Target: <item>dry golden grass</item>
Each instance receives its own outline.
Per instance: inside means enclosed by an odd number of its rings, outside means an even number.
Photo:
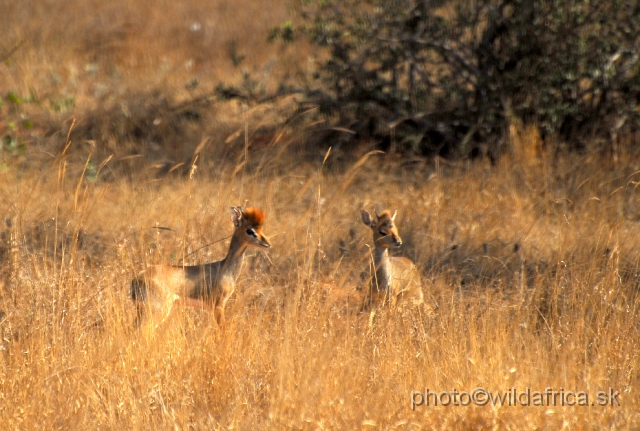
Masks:
[[[9,1],[0,2],[4,32],[0,39],[0,55],[10,52],[16,43],[22,44],[1,70],[2,86],[22,94],[34,93],[43,97],[50,96],[54,93],[73,95],[85,106],[105,101],[99,98],[102,94],[112,92],[124,97],[129,92],[155,90],[160,86],[167,91],[188,92],[184,87],[195,78],[203,85],[216,85],[218,80],[241,75],[232,60],[232,53],[245,59],[239,65],[250,71],[267,74],[273,69],[263,69],[268,62],[277,69],[273,61],[288,53],[277,46],[266,43],[268,29],[289,18],[286,1],[232,3],[219,0],[206,0],[141,2],[133,0],[88,1],[68,0],[53,2],[26,0],[20,3]]]
[[[0,378],[0,421],[6,429],[256,429],[419,429],[423,428],[502,429],[634,429],[640,426],[639,383],[640,329],[638,287],[639,207],[635,190],[636,165],[607,169],[596,155],[547,163],[508,156],[498,168],[478,163],[452,166],[425,164],[399,169],[399,162],[374,154],[357,168],[329,172],[331,155],[322,171],[320,165],[283,169],[290,159],[279,156],[270,169],[237,173],[196,171],[192,178],[167,176],[160,180],[97,182],[82,179],[83,165],[61,155],[40,172],[8,168],[0,178],[4,229]],[[134,308],[128,296],[128,285],[135,272],[152,262],[199,263],[223,256],[226,241],[200,248],[231,234],[228,207],[246,200],[266,211],[273,250],[248,257],[245,273],[227,311],[228,327],[221,332],[208,311],[175,307],[169,324],[150,337],[132,330]],[[367,268],[369,232],[358,220],[361,205],[398,209],[397,223],[405,243],[399,253],[413,259],[422,271],[428,310],[390,316],[382,309],[370,327],[367,316],[345,311],[344,293],[361,287],[360,271]],[[581,391],[618,390],[621,406],[418,407],[411,410],[411,391],[469,391],[480,386],[496,392],[516,389]],[[528,132],[513,132],[511,141],[516,148]]]
[[[31,101],[0,107],[0,134],[21,138],[24,150],[4,148],[0,156],[0,317],[0,423],[3,429],[562,429],[640,429],[640,305],[638,156],[601,154],[565,155],[543,145],[535,131],[514,124],[507,133],[512,150],[494,167],[483,162],[407,161],[391,155],[369,154],[366,142],[354,158],[334,150],[322,167],[322,154],[298,154],[297,146],[310,131],[301,126],[273,131],[280,108],[289,113],[292,100],[265,110],[217,104],[208,107],[199,123],[173,129],[174,123],[159,115],[166,148],[149,136],[142,142],[119,142],[115,129],[130,119],[154,122],[156,105],[145,102],[166,97],[175,104],[210,92],[220,79],[236,83],[244,66],[271,85],[306,62],[285,61],[306,56],[265,44],[265,30],[289,17],[284,2],[164,1],[1,1],[0,57],[22,39],[26,42],[0,68],[0,95],[13,91]],[[127,295],[131,278],[151,263],[201,263],[222,258],[232,229],[227,208],[245,202],[265,210],[272,250],[247,256],[245,271],[226,310],[227,327],[221,332],[209,311],[174,307],[171,322],[152,335],[132,330],[135,309]],[[363,271],[368,271],[370,232],[360,222],[360,208],[398,209],[397,224],[404,243],[398,253],[415,261],[423,276],[426,308],[404,314],[379,311],[373,321],[355,311],[363,294]],[[598,390],[619,390],[620,406],[411,407],[411,391],[471,391],[478,386],[495,392],[515,389],[585,391],[593,399]],[[74,117],[76,131],[106,125],[104,134],[89,143],[81,133],[63,150]],[[246,61],[236,68],[228,55],[232,43]],[[20,127],[25,118],[36,127]]]
[[[44,151],[54,154],[53,143],[62,144],[71,124],[75,119],[75,145],[94,145],[105,157],[114,153],[116,158],[144,154],[148,163],[184,163],[185,147],[188,157],[203,139],[210,138],[223,141],[244,125],[244,121],[263,114],[235,102],[223,103],[216,101],[215,87],[221,83],[240,85],[243,81],[243,73],[248,73],[269,91],[275,90],[285,75],[296,73],[305,68],[308,49],[267,43],[268,30],[290,18],[287,0],[268,2],[205,0],[140,2],[133,0],[88,1],[68,0],[49,2],[27,0],[23,2],[0,1],[0,23],[4,31],[0,37],[0,136],[13,139],[32,152],[28,156],[39,161]],[[10,94],[21,100],[18,104],[11,102]],[[252,126],[259,129],[260,120],[252,120]],[[5,147],[17,146],[6,141]]]

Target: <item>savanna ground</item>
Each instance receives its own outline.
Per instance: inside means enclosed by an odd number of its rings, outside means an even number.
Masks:
[[[18,48],[0,68],[2,151],[0,194],[2,221],[0,316],[0,421],[5,429],[434,429],[636,429],[640,427],[640,301],[639,296],[640,205],[635,187],[640,179],[638,153],[566,153],[559,142],[542,142],[535,130],[514,123],[504,136],[511,150],[494,165],[487,161],[410,160],[397,154],[370,154],[371,142],[345,156],[329,142],[315,153],[303,152],[297,143],[311,132],[304,125],[273,127],[289,101],[263,111],[229,103],[192,104],[223,78],[233,79],[245,63],[265,77],[270,59],[303,58],[307,53],[289,53],[266,44],[262,33],[288,16],[286,6],[276,1],[271,8],[210,2],[143,4],[135,1],[79,2],[71,0],[57,4],[2,2],[5,52]],[[266,210],[265,230],[274,247],[266,253],[250,253],[236,292],[227,307],[228,326],[219,330],[210,311],[175,307],[170,322],[151,336],[133,330],[134,309],[127,293],[131,278],[150,263],[194,264],[222,258],[232,229],[228,208],[245,202]],[[422,273],[426,306],[402,313],[379,310],[374,319],[356,312],[370,258],[371,233],[359,220],[362,207],[398,210],[397,225],[405,243],[396,253],[413,259]],[[412,410],[411,391],[471,391],[478,386],[491,391],[526,390],[585,391],[594,403],[596,391],[618,391],[620,406],[419,406]],[[248,58],[236,67],[232,53]],[[188,115],[179,109],[183,102],[192,107]]]

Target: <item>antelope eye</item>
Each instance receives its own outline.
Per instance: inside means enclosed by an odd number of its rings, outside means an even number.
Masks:
[[[387,234],[385,231],[381,230],[379,230],[379,234],[382,236],[386,236]]]
[[[254,231],[255,230],[250,228],[246,230],[246,233],[251,236],[256,237],[257,237],[256,232]]]

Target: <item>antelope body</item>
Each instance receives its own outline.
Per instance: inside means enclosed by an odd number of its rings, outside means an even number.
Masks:
[[[157,265],[149,267],[140,273],[131,283],[130,295],[137,308],[136,328],[140,326],[146,313],[150,311],[160,312],[163,320],[167,318],[175,301],[181,301],[187,305],[203,308],[213,308],[218,325],[224,325],[224,306],[235,288],[236,281],[241,271],[244,253],[248,247],[270,248],[271,244],[261,231],[265,216],[261,210],[253,208],[231,207],[231,215],[235,228],[226,257],[220,261],[193,266],[179,266]]]
[[[402,241],[394,222],[397,212],[391,215],[387,210],[378,215],[376,211],[376,220],[364,209],[361,214],[363,223],[372,229],[374,244],[374,264],[375,268],[370,293],[365,301],[364,308],[380,304],[388,304],[392,307],[409,304],[415,306],[421,305],[424,301],[420,276],[417,269],[411,260],[403,257],[391,257],[388,252],[388,248],[396,248],[402,246]]]

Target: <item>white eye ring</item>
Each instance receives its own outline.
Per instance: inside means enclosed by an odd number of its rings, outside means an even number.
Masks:
[[[257,235],[254,229],[250,228],[246,230],[246,233],[250,236],[257,238]]]

